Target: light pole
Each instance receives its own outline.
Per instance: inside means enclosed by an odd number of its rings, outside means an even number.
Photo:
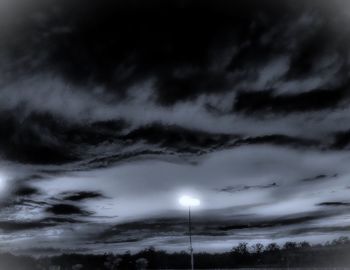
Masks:
[[[189,230],[190,248],[191,262],[191,269],[193,270],[194,268],[194,263],[193,252],[192,241],[191,224],[191,206],[188,207],[189,211],[189,216],[188,220]]]
[[[193,255],[192,238],[192,232],[191,213],[191,207],[198,206],[200,205],[200,203],[199,199],[193,198],[188,196],[184,196],[179,199],[180,204],[186,207],[188,207],[188,222],[189,240],[190,247],[191,265],[191,269],[193,270],[194,268],[194,259]]]

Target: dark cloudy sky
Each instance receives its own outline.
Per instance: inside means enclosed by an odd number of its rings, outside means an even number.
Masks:
[[[150,246],[171,250],[187,249],[186,211],[176,202],[181,194],[195,195],[203,202],[194,213],[195,250],[227,250],[239,242],[277,242],[306,240],[320,242],[350,234],[350,27],[350,5],[345,1],[277,1],[269,0],[207,1],[185,0],[117,1],[1,0],[0,8],[0,250],[35,253],[68,251],[97,252],[133,250]]]

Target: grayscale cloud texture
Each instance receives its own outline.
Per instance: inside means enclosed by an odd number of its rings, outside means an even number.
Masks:
[[[97,252],[135,250],[150,246],[172,250],[186,249],[186,213],[176,201],[183,194],[191,194],[201,198],[202,205],[193,213],[196,224],[194,231],[196,250],[227,250],[238,242],[282,242],[298,238],[320,243],[341,235],[350,235],[349,205],[350,87],[350,53],[349,4],[344,1],[246,1],[150,1],[139,3],[135,1],[29,1],[0,1],[0,251],[29,252],[35,249],[46,250]]]

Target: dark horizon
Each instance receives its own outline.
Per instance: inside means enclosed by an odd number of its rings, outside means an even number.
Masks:
[[[117,1],[5,0],[0,5],[0,252],[25,253],[35,248],[39,250],[84,251],[91,253],[138,251],[150,246],[171,252],[188,249],[187,210],[177,202],[182,195],[193,196],[201,200],[200,206],[193,209],[193,241],[195,251],[222,252],[239,243],[301,242],[324,243],[342,236],[350,236],[350,118],[350,4],[343,0],[332,1],[318,0],[303,1],[251,0],[227,1],[223,0]],[[30,254],[36,256],[42,254],[38,251]]]
[[[311,245],[307,242],[286,242],[282,247],[273,242],[266,246],[259,243],[249,247],[247,243],[241,243],[233,247],[230,251],[218,253],[197,252],[194,254],[195,262],[195,269],[244,269],[248,268],[261,269],[316,269],[349,269],[350,261],[348,254],[350,247],[350,239],[347,237],[341,237],[323,245]],[[8,253],[4,254],[0,254],[0,267],[5,269],[26,270],[59,269],[88,270],[105,270],[126,269],[130,270],[135,269],[139,270],[148,269],[188,269],[190,254],[185,251],[172,253],[162,250],[156,250],[153,246],[135,253],[128,252],[120,253],[89,254],[67,253],[54,256],[46,256],[34,257],[14,255]]]

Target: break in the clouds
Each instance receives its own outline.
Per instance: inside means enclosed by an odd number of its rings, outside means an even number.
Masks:
[[[196,249],[226,250],[239,241],[262,242],[309,238],[313,242],[349,234],[349,170],[350,120],[349,115],[350,5],[344,1],[267,1],[148,1],[144,3],[121,1],[33,1],[1,1],[0,6],[0,201],[0,248],[5,251],[46,250],[78,250],[82,244],[90,253],[143,248],[150,245],[171,250],[184,248],[186,244],[186,216],[176,201],[181,194],[193,194],[201,198],[202,204],[193,215],[197,223],[194,229]]]

